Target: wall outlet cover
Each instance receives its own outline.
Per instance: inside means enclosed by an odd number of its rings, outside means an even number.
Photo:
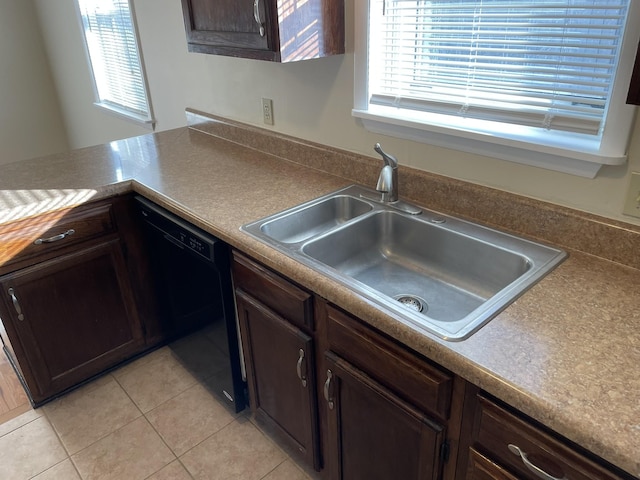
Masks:
[[[263,123],[269,125],[274,125],[273,110],[273,103],[272,99],[262,98],[262,103]]]

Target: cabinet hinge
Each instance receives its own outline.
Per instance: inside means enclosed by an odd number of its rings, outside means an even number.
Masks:
[[[450,441],[446,440],[441,444],[440,451],[440,458],[443,463],[448,461],[450,454],[450,447],[449,442]]]

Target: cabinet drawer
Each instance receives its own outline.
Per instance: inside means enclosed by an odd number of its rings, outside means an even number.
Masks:
[[[302,328],[307,331],[313,331],[313,300],[312,295],[255,262],[234,251],[232,269],[234,286],[248,294],[273,310],[293,324]]]
[[[445,421],[449,416],[453,379],[452,375],[423,360],[354,319],[333,307],[328,306],[327,336],[330,349],[360,369],[407,401]]]
[[[480,395],[478,399],[478,419],[476,423],[475,448],[515,474],[517,478],[529,480],[539,480],[543,474],[532,472],[536,467],[547,473],[551,478],[577,480],[612,480],[621,478],[606,469],[554,437],[527,421],[509,412],[488,399]],[[514,452],[516,447],[525,455],[528,466],[520,455]]]
[[[4,266],[54,251],[112,232],[116,230],[111,203],[103,203],[95,205],[49,213],[0,226],[0,267]]]
[[[469,463],[466,476],[466,480],[517,480],[517,478],[495,463],[490,460],[485,456],[476,451],[475,449],[471,448],[469,454]]]

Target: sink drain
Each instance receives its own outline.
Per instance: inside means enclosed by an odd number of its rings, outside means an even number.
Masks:
[[[428,306],[426,302],[422,299],[416,296],[412,295],[398,295],[394,297],[394,298],[401,303],[409,308],[418,312],[422,312],[427,310]]]

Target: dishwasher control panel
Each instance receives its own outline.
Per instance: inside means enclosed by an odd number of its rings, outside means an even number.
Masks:
[[[224,248],[224,244],[215,237],[201,230],[174,214],[141,197],[136,197],[143,219],[152,227],[164,234],[165,239],[173,243],[178,247],[187,249],[200,256],[212,262],[216,262],[216,252],[218,244],[220,248]]]

